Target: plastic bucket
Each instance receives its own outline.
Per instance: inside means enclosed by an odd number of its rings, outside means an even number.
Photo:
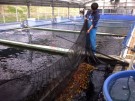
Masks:
[[[109,93],[109,89],[110,89],[114,81],[120,78],[128,77],[132,76],[135,77],[135,71],[134,70],[130,70],[128,71],[121,71],[117,73],[115,73],[108,77],[105,81],[103,87],[103,91],[104,97],[106,101],[113,101]]]

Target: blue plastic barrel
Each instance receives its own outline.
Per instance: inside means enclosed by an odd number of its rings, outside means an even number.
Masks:
[[[132,76],[135,77],[135,71],[134,70],[131,70],[127,71],[121,71],[113,74],[106,79],[103,86],[103,91],[104,97],[106,101],[113,101],[109,93],[109,89],[110,89],[114,81],[115,81],[120,78],[128,77]]]

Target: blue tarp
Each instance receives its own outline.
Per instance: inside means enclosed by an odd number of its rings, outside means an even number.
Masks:
[[[103,15],[100,15],[100,19],[111,20],[120,20],[131,21],[135,21],[135,16],[129,15],[112,15],[107,14]]]

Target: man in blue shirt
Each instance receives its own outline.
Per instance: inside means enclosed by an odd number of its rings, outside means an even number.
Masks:
[[[89,8],[85,16],[85,20],[86,18],[88,21],[90,14],[91,16],[91,10]]]
[[[88,27],[89,27],[87,31],[87,34],[89,34],[91,48],[94,53],[96,50],[96,39],[97,25],[100,18],[100,15],[98,9],[98,4],[96,3],[92,3],[91,8],[92,12],[91,15],[90,19],[91,17],[91,23],[88,23]]]

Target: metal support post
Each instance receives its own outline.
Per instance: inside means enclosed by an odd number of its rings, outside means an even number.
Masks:
[[[18,10],[16,5],[15,9],[16,7],[16,21],[18,22],[19,21],[18,18]]]
[[[2,5],[2,9],[3,15],[2,13],[3,19],[4,24],[6,22],[5,17],[4,7]]]

